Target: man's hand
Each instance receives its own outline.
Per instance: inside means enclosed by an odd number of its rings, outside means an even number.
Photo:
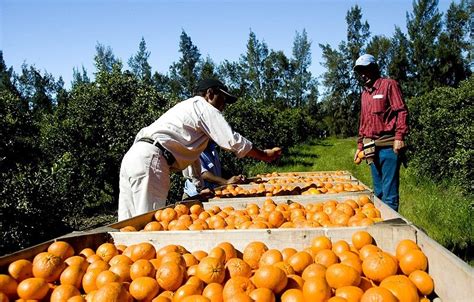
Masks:
[[[202,198],[208,199],[214,196],[214,192],[210,189],[208,188],[204,188],[206,189],[201,190],[199,194],[201,197]]]
[[[398,151],[402,149],[406,146],[405,145],[404,141],[400,140],[394,140],[393,149],[393,151],[397,154],[400,152]]]
[[[240,184],[245,182],[245,176],[243,175],[236,175],[238,176],[233,176],[227,180],[227,184]]]
[[[282,149],[278,147],[274,147],[273,149],[265,149],[264,152],[266,156],[264,159],[264,161],[269,162],[273,161],[281,156],[282,152]]]
[[[361,150],[357,149],[356,150],[354,155],[354,159],[353,159],[355,162],[358,157],[360,151],[361,153]]]

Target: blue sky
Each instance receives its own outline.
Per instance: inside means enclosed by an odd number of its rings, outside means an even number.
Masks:
[[[253,0],[134,0],[0,0],[0,46],[7,66],[13,66],[15,72],[20,73],[22,63],[33,65],[40,70],[50,72],[56,79],[62,76],[68,87],[72,78],[73,68],[85,67],[90,77],[94,71],[93,60],[97,43],[111,47],[115,56],[123,61],[125,67],[129,58],[137,52],[140,39],[144,38],[151,53],[149,61],[154,71],[166,73],[170,65],[179,59],[179,36],[184,29],[204,57],[209,55],[217,64],[225,60],[236,61],[245,51],[250,30],[271,49],[282,50],[290,57],[295,33],[305,29],[312,44],[312,65],[310,69],[315,76],[320,76],[324,71],[321,65],[321,52],[319,44],[329,44],[335,47],[346,38],[346,24],[345,17],[348,10],[356,4],[361,7],[364,21],[368,21],[372,35],[392,36],[396,24],[406,31],[406,13],[412,11],[412,0]],[[446,12],[451,0],[439,0],[439,11]]]

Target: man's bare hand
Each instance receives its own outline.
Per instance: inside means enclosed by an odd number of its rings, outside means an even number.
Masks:
[[[400,140],[395,140],[393,146],[393,151],[397,154],[400,152],[398,151],[402,149],[406,146],[405,145],[404,141]]]
[[[246,177],[243,175],[236,175],[238,176],[233,176],[227,180],[227,184],[238,184],[245,183]]]
[[[265,149],[264,152],[266,156],[266,157],[264,160],[264,161],[269,162],[271,162],[277,159],[281,156],[282,152],[282,149],[278,147],[274,147],[273,149]]]

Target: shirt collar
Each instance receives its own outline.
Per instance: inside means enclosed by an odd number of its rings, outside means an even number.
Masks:
[[[371,87],[368,87],[364,86],[363,89],[368,92],[371,93],[379,89],[381,85],[381,79],[383,79],[379,77],[374,83]]]

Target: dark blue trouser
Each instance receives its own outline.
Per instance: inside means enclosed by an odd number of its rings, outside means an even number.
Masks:
[[[398,211],[399,203],[399,181],[400,161],[398,156],[391,147],[376,149],[376,154],[374,158],[374,163],[370,164],[375,195],[379,198],[386,204],[396,211]]]

